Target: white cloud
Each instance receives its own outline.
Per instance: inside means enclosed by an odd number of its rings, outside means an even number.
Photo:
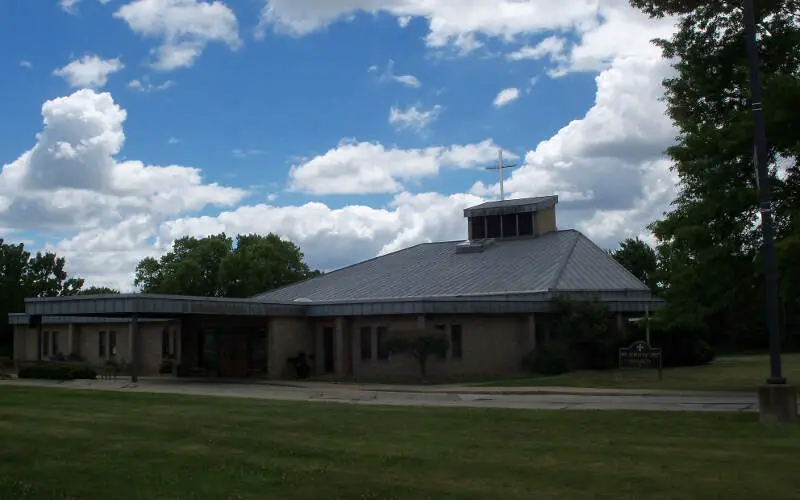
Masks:
[[[410,129],[417,132],[424,132],[432,122],[438,118],[442,110],[441,105],[436,105],[431,108],[426,110],[413,106],[404,110],[394,106],[390,107],[389,119],[389,123],[393,125],[399,130],[406,129]]]
[[[118,162],[115,158],[124,143],[123,124],[128,114],[116,104],[109,93],[100,93],[84,88],[68,96],[47,101],[42,108],[44,128],[37,136],[37,144],[14,161],[4,166],[0,177],[0,194],[6,201],[0,215],[0,225],[18,229],[44,229],[65,230],[110,227],[133,216],[148,215],[156,220],[198,210],[209,205],[229,206],[242,200],[246,193],[238,189],[203,183],[199,170],[178,165],[150,166],[138,161]]]
[[[399,75],[394,74],[394,61],[390,60],[385,71],[379,75],[379,81],[393,81],[412,88],[417,88],[421,87],[421,82],[414,76],[409,74]],[[368,71],[374,73],[379,70],[378,66],[374,65],[368,68]]]
[[[456,46],[464,54],[480,46],[477,36],[496,37],[511,40],[520,35],[532,35],[545,30],[568,30],[595,20],[597,13],[597,0],[565,0],[557,2],[543,2],[539,0],[509,0],[456,2],[446,0],[267,0],[262,11],[259,31],[271,26],[279,32],[300,36],[320,30],[332,23],[350,19],[357,13],[373,13],[385,12],[400,18],[423,18],[429,21],[429,30],[426,40],[428,47],[440,48],[450,45]]]
[[[80,59],[72,61],[65,66],[53,71],[54,75],[64,78],[71,87],[76,88],[103,88],[107,83],[110,75],[123,69],[124,65],[118,58],[110,59],[103,59],[96,55],[86,55]]]
[[[180,143],[180,139],[179,139],[175,137],[170,137],[167,142],[169,143],[167,144],[176,144]]]
[[[265,154],[266,152],[260,149],[246,149],[236,148],[232,150],[232,156],[235,158],[245,158],[250,156],[254,156],[261,155]]]
[[[238,49],[242,43],[238,33],[238,21],[233,11],[221,1],[181,0],[134,0],[119,9],[113,16],[124,20],[133,31],[145,37],[162,39],[162,45],[152,51],[155,56],[152,66],[157,69],[167,71],[191,66],[202,53],[208,43],[215,42],[225,43],[232,49]]]
[[[514,61],[528,59],[540,59],[548,56],[554,59],[563,59],[566,46],[566,40],[557,36],[551,36],[544,39],[534,46],[526,45],[506,56],[509,59]]]
[[[68,13],[73,14],[77,14],[77,10],[76,6],[81,0],[59,0],[59,5],[61,9]],[[96,0],[102,4],[107,4],[112,0]]]
[[[518,88],[507,88],[500,91],[495,98],[492,104],[496,107],[502,107],[514,101],[519,98],[520,93]]]
[[[77,14],[77,5],[81,0],[59,0],[59,5],[61,9],[70,14]],[[107,4],[112,0],[96,0],[102,4]]]
[[[175,85],[175,82],[171,80],[167,80],[159,84],[152,84],[146,75],[141,80],[137,79],[132,80],[128,83],[128,87],[141,92],[155,92],[169,89]]]
[[[497,154],[498,147],[490,138],[479,143],[445,147],[439,146],[420,149],[399,149],[372,142],[341,141],[336,147],[319,156],[292,166],[290,172],[290,189],[316,194],[346,194],[395,193],[404,190],[404,182],[418,181],[436,175],[442,167],[469,168],[492,160]]]
[[[27,68],[29,69],[33,67],[33,65],[30,61],[24,60],[23,60],[19,63],[21,67]]]

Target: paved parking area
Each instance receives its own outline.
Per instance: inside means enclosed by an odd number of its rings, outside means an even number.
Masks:
[[[166,378],[145,378],[133,385],[128,379],[60,382],[54,381],[22,380],[0,381],[0,386],[34,386],[73,389],[234,397],[293,401],[380,405],[502,408],[548,410],[625,410],[672,411],[757,412],[757,395],[744,393],[701,393],[695,394],[645,393],[641,391],[629,393],[596,393],[590,390],[582,393],[575,389],[565,389],[560,394],[557,387],[543,391],[527,393],[519,389],[513,392],[476,390],[466,387],[439,387],[417,388],[410,386],[365,386],[342,384],[308,383],[284,384],[215,382]]]

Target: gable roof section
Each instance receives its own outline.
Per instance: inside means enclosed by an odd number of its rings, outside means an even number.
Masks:
[[[587,238],[577,231],[567,230],[549,233],[540,237],[498,241],[477,253],[456,253],[456,241],[421,244],[337,270],[322,276],[257,295],[254,299],[267,302],[288,302],[306,298],[312,302],[343,302],[397,299],[414,299],[496,295],[500,294],[521,295],[562,291],[629,291],[648,292],[648,288]]]

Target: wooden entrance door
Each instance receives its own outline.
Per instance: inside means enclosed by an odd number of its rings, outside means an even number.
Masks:
[[[248,376],[248,338],[246,334],[224,334],[218,336],[217,341],[219,372],[220,377],[242,378]]]

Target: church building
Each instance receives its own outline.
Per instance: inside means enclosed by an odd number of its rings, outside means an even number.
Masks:
[[[661,305],[641,282],[579,231],[556,229],[556,196],[486,202],[464,210],[466,240],[424,243],[339,269],[318,277],[244,299],[137,294],[40,298],[26,299],[26,313],[9,315],[15,327],[14,356],[19,362],[72,355],[99,366],[112,359],[129,366],[134,375],[156,376],[164,359],[173,358],[178,366],[176,376],[287,379],[298,375],[290,359],[302,352],[310,361],[312,378],[399,379],[418,377],[419,367],[408,355],[390,355],[383,342],[396,331],[437,330],[449,338],[450,347],[445,356],[432,358],[427,365],[429,378],[453,380],[489,376],[510,376],[522,373],[522,357],[550,340],[555,308],[554,298],[565,293],[573,300],[599,299],[616,315],[619,327],[628,317],[641,316]]]

